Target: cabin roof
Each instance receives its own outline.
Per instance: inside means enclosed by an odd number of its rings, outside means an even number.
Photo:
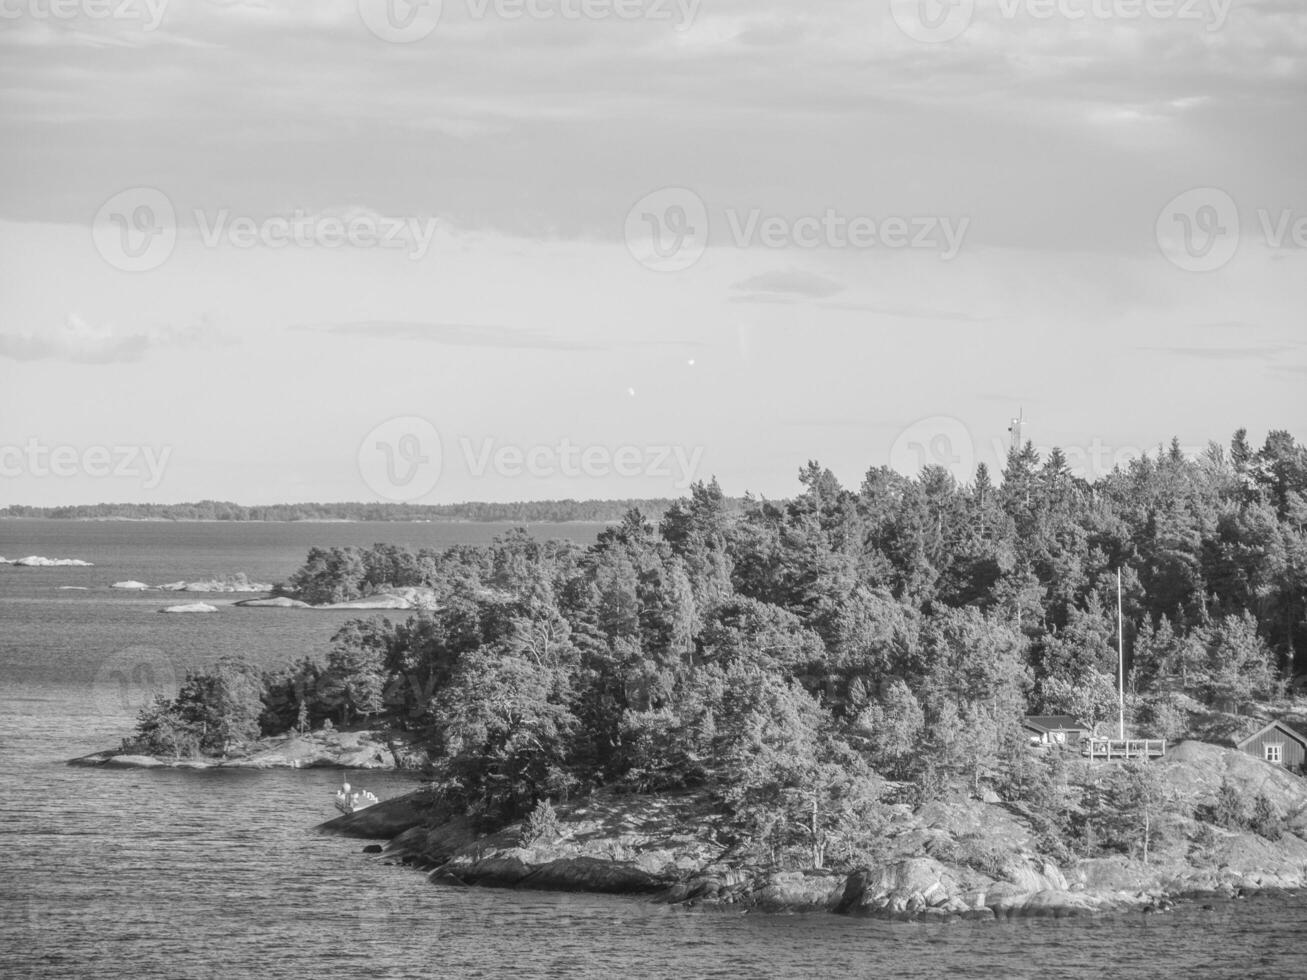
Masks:
[[[1074,730],[1090,731],[1090,726],[1073,716],[1065,715],[1032,715],[1025,717],[1024,722],[1026,726],[1043,731]]]
[[[1258,730],[1236,742],[1236,747],[1241,750],[1265,734],[1274,729],[1278,729],[1307,748],[1307,737],[1301,734],[1283,722],[1277,720],[1273,720]]]

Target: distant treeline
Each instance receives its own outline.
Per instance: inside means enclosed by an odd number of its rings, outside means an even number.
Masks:
[[[102,504],[47,507],[15,505],[0,509],[0,517],[62,519],[133,519],[137,520],[278,521],[336,520],[387,522],[449,520],[516,523],[617,522],[632,508],[654,517],[661,517],[673,503],[665,499],[626,499],[622,500],[570,500],[493,503],[477,502],[437,505],[386,503],[304,503],[246,506],[230,502],[206,500],[179,504]],[[743,501],[733,501],[730,510],[742,509]]]

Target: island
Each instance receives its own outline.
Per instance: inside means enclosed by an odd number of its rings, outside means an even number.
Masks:
[[[119,751],[79,760],[84,764],[396,767],[421,775],[421,789],[326,823],[322,830],[383,842],[377,859],[413,865],[445,884],[639,893],[675,903],[920,918],[1162,911],[1181,897],[1303,887],[1307,866],[1307,708],[1294,654],[1306,644],[1307,450],[1281,432],[1256,449],[1239,433],[1198,460],[1166,448],[1090,484],[1070,474],[1064,457],[1015,446],[998,484],[982,466],[967,486],[936,466],[911,479],[877,466],[854,492],[815,462],[802,470],[796,497],[732,507],[715,482],[697,484],[655,522],[635,508],[588,545],[512,531],[484,546],[317,548],[275,593],[285,603],[348,608],[371,597],[419,590],[422,606],[346,620],[324,652],[268,671],[226,657],[146,707]]]

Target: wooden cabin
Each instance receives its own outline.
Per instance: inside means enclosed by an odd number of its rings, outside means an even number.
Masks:
[[[1092,734],[1092,728],[1073,716],[1065,715],[1040,716],[1025,716],[1023,726],[1030,738],[1031,743],[1037,745],[1064,745],[1075,747],[1085,738]]]
[[[1304,764],[1307,760],[1307,738],[1282,722],[1274,721],[1236,743],[1237,748],[1270,763],[1298,772],[1304,771]]]

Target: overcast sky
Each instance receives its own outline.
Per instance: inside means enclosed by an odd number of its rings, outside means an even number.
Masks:
[[[1010,419],[1023,407],[1036,446],[1064,445],[1090,475],[1174,435],[1193,447],[1245,425],[1259,441],[1270,427],[1307,435],[1307,62],[1307,5],[1298,0],[954,0],[783,2],[779,0],[450,0],[421,7],[385,0],[111,0],[55,0],[2,0],[0,53],[0,503],[417,499],[426,502],[681,494],[688,479],[718,476],[728,493],[792,494],[798,467],[816,458],[856,488],[868,466],[942,461],[961,476],[1001,456]]]

